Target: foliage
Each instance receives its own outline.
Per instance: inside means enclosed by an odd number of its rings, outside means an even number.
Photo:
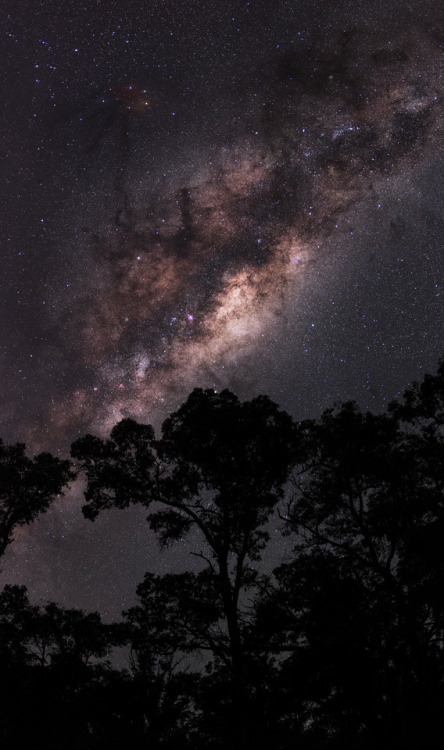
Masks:
[[[0,555],[3,555],[8,544],[12,541],[15,528],[30,523],[40,514],[47,510],[56,497],[60,496],[64,487],[73,476],[70,470],[69,461],[59,459],[47,453],[40,454],[31,459],[25,456],[25,444],[5,445],[0,439]]]
[[[95,744],[88,744],[97,714],[104,713],[103,704],[119,685],[119,694],[128,681],[127,676],[112,669],[109,661],[113,648],[125,642],[126,636],[121,625],[102,623],[99,613],[87,613],[74,609],[65,609],[53,603],[40,607],[30,604],[25,587],[7,585],[0,594],[0,691],[2,707],[2,720],[0,724],[0,739],[2,748],[25,746],[56,748],[60,747],[60,737],[65,736],[63,746],[68,748],[87,747],[94,748]],[[107,707],[106,721],[119,725],[119,706]],[[99,727],[99,734],[103,733],[103,727]]]
[[[364,413],[351,402],[327,410],[317,419],[295,423],[265,396],[242,404],[232,393],[196,390],[165,422],[159,440],[150,426],[123,419],[105,441],[89,435],[73,443],[72,455],[87,477],[85,516],[92,520],[105,509],[139,503],[147,509],[148,521],[162,548],[189,535],[201,570],[158,575],[148,572],[136,591],[137,601],[123,615],[123,624],[105,625],[98,614],[69,610],[52,603],[40,607],[30,604],[24,587],[6,587],[0,595],[0,645],[2,704],[5,710],[0,727],[1,747],[29,746],[56,749],[64,732],[63,747],[91,750],[121,746],[170,750],[234,749],[250,745],[260,748],[315,750],[437,750],[441,747],[444,698],[444,442],[444,365],[411,388],[382,415]],[[293,552],[267,576],[262,561],[272,523],[292,540]],[[129,670],[115,670],[109,661],[114,646],[127,643],[129,648]],[[20,723],[20,711],[26,711],[32,730]]]
[[[200,534],[202,548],[195,552],[207,566],[200,575],[167,576],[162,582],[148,576],[139,591],[147,610],[161,612],[160,620],[165,623],[161,638],[163,645],[170,627],[171,614],[180,611],[182,618],[174,635],[179,651],[209,649],[228,669],[231,675],[233,714],[233,747],[242,744],[245,731],[245,706],[247,683],[247,657],[244,633],[248,612],[242,602],[242,592],[252,585],[255,575],[250,563],[258,563],[269,536],[266,525],[274,508],[282,498],[294,456],[294,425],[290,417],[264,396],[242,404],[231,392],[195,389],[184,404],[163,423],[161,440],[155,441],[152,428],[125,419],[115,427],[107,442],[87,435],[72,445],[72,455],[84,467],[88,481],[84,514],[92,519],[102,510],[113,506],[124,507],[130,503],[141,503],[149,509],[148,521],[164,546],[180,539],[193,529]]]

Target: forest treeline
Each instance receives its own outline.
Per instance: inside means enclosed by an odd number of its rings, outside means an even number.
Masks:
[[[326,410],[319,419],[296,422],[264,395],[242,404],[230,391],[194,390],[183,405],[164,422],[159,439],[151,427],[126,418],[114,427],[108,440],[88,435],[73,443],[70,462],[45,454],[28,459],[24,445],[0,445],[0,554],[13,541],[14,529],[45,511],[80,473],[86,480],[84,516],[92,521],[108,509],[141,504],[162,548],[188,536],[200,565],[178,574],[155,575],[148,571],[137,587],[136,602],[116,624],[103,623],[99,614],[64,608],[52,603],[39,607],[30,603],[25,586],[5,586],[0,595],[0,747],[90,750],[110,748],[184,750],[259,748],[315,750],[434,750],[442,747],[444,694],[444,360],[435,374],[414,385],[378,416],[348,403]],[[270,573],[265,573],[264,555],[276,531],[286,536],[286,547],[294,550]],[[111,655],[118,646],[128,649],[127,667],[117,668]]]

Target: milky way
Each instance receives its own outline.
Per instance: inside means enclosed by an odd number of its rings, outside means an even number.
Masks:
[[[443,108],[442,103],[443,60],[441,40],[429,29],[417,27],[414,32],[371,37],[358,30],[344,31],[326,42],[309,34],[270,59],[254,95],[258,100],[256,127],[252,137],[217,148],[210,163],[191,171],[186,182],[171,180],[167,189],[155,191],[147,184],[133,185],[134,160],[123,166],[116,160],[120,183],[113,182],[110,202],[115,210],[104,230],[81,227],[92,267],[97,269],[78,297],[71,323],[80,338],[79,354],[93,373],[87,387],[78,387],[70,397],[70,408],[55,403],[50,418],[59,430],[77,419],[100,430],[108,429],[122,416],[146,417],[176,392],[183,396],[195,383],[204,381],[216,387],[229,381],[223,371],[231,371],[245,356],[261,347],[261,339],[279,317],[283,298],[296,293],[306,266],[322,255],[324,240],[341,225],[351,207],[379,191],[382,182],[394,180],[401,169],[411,169],[442,137]],[[129,140],[131,136],[129,122],[123,125]]]
[[[296,418],[314,417],[337,400],[356,399],[363,408],[380,409],[413,379],[434,368],[443,350],[443,153],[444,92],[442,4],[434,2],[287,0],[204,0],[97,2],[42,0],[31,7],[23,0],[5,0],[6,97],[2,149],[6,165],[2,223],[7,231],[1,282],[2,350],[1,433],[6,441],[26,441],[31,451],[47,449],[66,456],[71,441],[88,431],[105,435],[124,415],[159,425],[196,387],[229,388],[244,399],[265,392]],[[6,580],[27,583],[33,595],[117,614],[147,570],[183,569],[184,550],[162,558],[139,510],[99,518],[93,526],[82,519],[78,486],[31,529],[22,529],[2,562]]]

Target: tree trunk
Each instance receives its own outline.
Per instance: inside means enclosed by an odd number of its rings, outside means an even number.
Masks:
[[[248,746],[248,712],[244,653],[239,624],[239,617],[237,597],[234,596],[233,588],[229,577],[227,561],[223,561],[220,567],[220,579],[229,639],[229,646],[231,666],[232,702],[233,715],[232,734],[233,750],[239,750]]]

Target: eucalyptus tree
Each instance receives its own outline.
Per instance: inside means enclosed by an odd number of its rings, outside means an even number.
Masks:
[[[160,581],[149,575],[139,589],[139,594],[151,613],[163,611],[156,631],[161,631],[164,622],[163,643],[172,634],[171,650],[179,646],[183,651],[206,648],[230,673],[235,743],[241,744],[245,732],[248,665],[253,646],[248,641],[250,612],[244,593],[254,588],[263,551],[269,539],[268,524],[277,504],[282,500],[295,455],[295,426],[290,416],[281,410],[265,395],[242,404],[232,392],[195,389],[184,404],[164,422],[160,439],[156,439],[153,428],[128,419],[116,424],[108,440],[88,435],[73,443],[72,455],[87,476],[85,516],[93,521],[101,511],[111,508],[125,508],[132,503],[144,505],[148,510],[147,520],[164,547],[193,532],[194,553],[202,560],[203,570],[200,574]]]

